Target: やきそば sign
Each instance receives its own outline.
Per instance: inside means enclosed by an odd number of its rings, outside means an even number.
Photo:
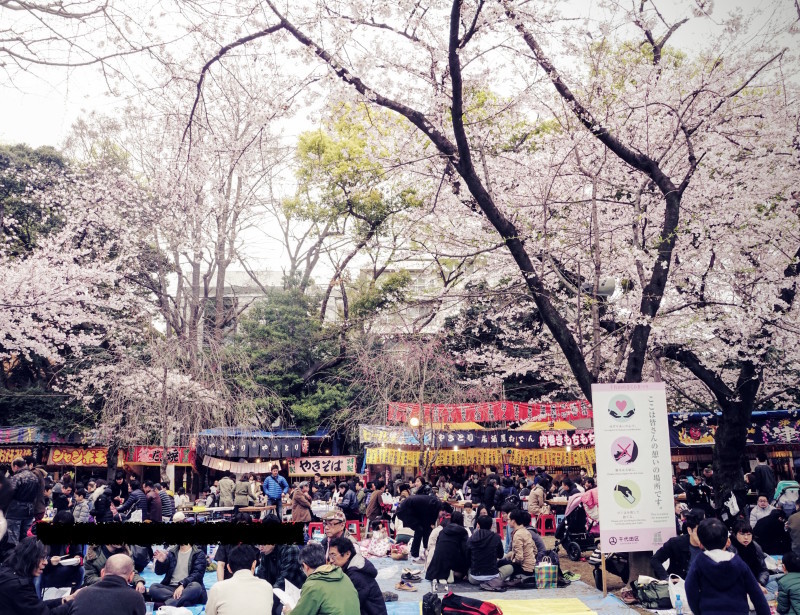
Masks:
[[[316,457],[294,458],[288,460],[288,471],[290,476],[312,476],[316,473],[325,476],[350,475],[356,473],[356,460],[354,456],[336,456],[334,457]]]

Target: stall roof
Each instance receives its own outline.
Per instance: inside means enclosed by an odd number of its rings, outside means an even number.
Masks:
[[[547,422],[528,422],[519,427],[516,431],[541,431],[574,430],[578,429],[573,425],[564,421],[555,421],[552,425]]]
[[[213,428],[200,431],[198,436],[208,436],[238,438],[262,438],[266,439],[283,438],[298,438],[303,436],[298,429],[282,429],[270,431],[261,430],[253,428]],[[329,430],[326,428],[320,428],[313,434],[306,437],[311,438],[322,438],[329,436]]]

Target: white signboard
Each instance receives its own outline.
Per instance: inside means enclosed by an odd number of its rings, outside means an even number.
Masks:
[[[616,552],[654,551],[675,534],[675,528],[670,450],[665,388],[664,383],[640,383],[636,384],[592,384],[597,475],[599,498],[601,552]]]

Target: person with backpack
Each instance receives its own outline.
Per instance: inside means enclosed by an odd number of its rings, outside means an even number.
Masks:
[[[500,574],[497,562],[503,557],[504,551],[502,542],[498,534],[492,531],[492,519],[484,514],[477,518],[477,528],[467,542],[467,550],[470,563],[468,574],[468,580],[470,584],[477,585],[499,578]]]

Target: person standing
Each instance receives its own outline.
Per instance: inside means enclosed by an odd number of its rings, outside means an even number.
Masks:
[[[309,487],[309,483],[305,481],[299,484],[292,496],[292,522],[309,523],[312,519],[312,515],[311,510],[312,502],[308,493]]]
[[[414,495],[401,502],[396,511],[396,515],[402,522],[404,526],[413,530],[414,534],[410,550],[411,557],[415,559],[419,558],[420,552],[420,545],[427,549],[430,534],[444,505],[436,496],[428,495]]]
[[[125,474],[123,470],[118,470],[115,475],[114,483],[111,486],[112,498],[115,505],[120,506],[128,497],[130,491],[130,487],[125,479]]]
[[[235,484],[229,473],[227,473],[219,482],[219,507],[230,507],[234,506],[234,498]]]
[[[90,514],[90,507],[87,498],[87,493],[85,489],[77,489],[74,495],[75,503],[72,510],[72,514],[76,523],[88,523]]]
[[[131,491],[123,504],[117,508],[117,514],[122,515],[130,511],[129,521],[134,521],[141,522],[147,518],[147,497],[140,487],[139,480],[132,480],[130,484]]]
[[[153,482],[148,480],[144,484],[144,492],[146,496],[147,506],[147,519],[154,523],[162,523],[163,509],[160,497],[154,487]]]
[[[23,458],[15,458],[12,463],[12,475],[9,481],[9,485],[13,493],[5,514],[7,522],[7,540],[10,547],[14,546],[27,536],[28,531],[33,523],[35,503],[39,497],[41,489],[40,481],[36,474],[28,469]]]
[[[762,452],[757,454],[757,464],[753,471],[753,479],[751,482],[751,486],[757,493],[766,495],[770,498],[774,496],[777,484],[776,478],[772,469],[768,464],[766,454]]]
[[[251,504],[250,488],[250,484],[245,474],[241,474],[235,484],[234,491],[234,512],[238,512],[239,508],[246,507]]]
[[[175,505],[172,496],[171,497],[162,483],[155,483],[154,488],[158,495],[161,502],[162,521],[167,522],[171,521],[175,512]]]
[[[266,580],[254,576],[258,558],[258,551],[254,546],[242,544],[231,549],[226,566],[231,574],[231,578],[218,582],[209,590],[205,610],[206,615],[264,615],[270,611],[273,603],[273,588]]]
[[[385,482],[380,479],[374,482],[374,488],[366,508],[365,515],[367,519],[371,522],[382,518],[382,506],[383,496],[385,492],[386,486]]]
[[[101,580],[89,587],[83,588],[74,596],[69,613],[73,615],[105,615],[111,613],[115,615],[145,615],[146,610],[144,596],[130,587],[135,575],[134,562],[130,557],[124,554],[117,554],[109,557],[101,571]]]
[[[283,507],[282,502],[282,495],[288,493],[289,486],[285,478],[279,474],[279,469],[278,465],[273,465],[270,473],[265,479],[263,485],[263,490],[267,498],[267,503],[276,507],[275,512],[277,517],[282,520]]]

